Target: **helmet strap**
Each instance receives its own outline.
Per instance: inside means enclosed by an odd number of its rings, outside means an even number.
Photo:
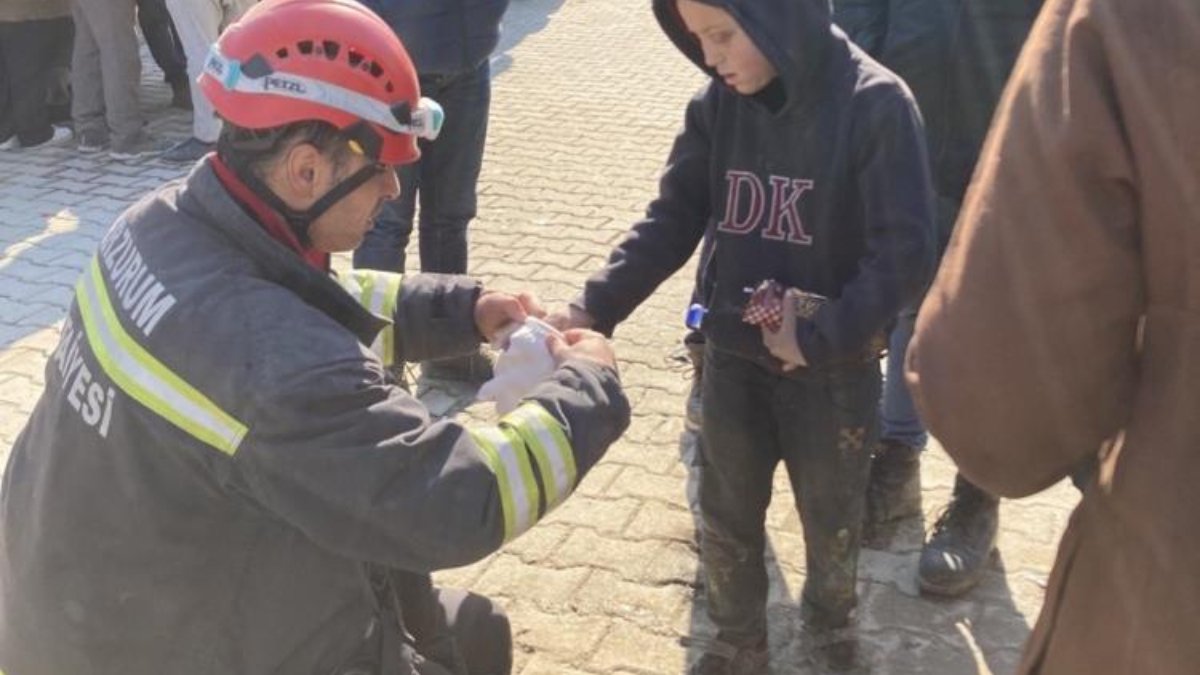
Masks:
[[[281,215],[303,245],[308,246],[311,242],[309,236],[309,230],[313,222],[344,198],[380,173],[379,165],[368,164],[337,184],[323,195],[308,209],[298,210],[289,206],[252,172],[246,172],[238,177],[254,192]]]

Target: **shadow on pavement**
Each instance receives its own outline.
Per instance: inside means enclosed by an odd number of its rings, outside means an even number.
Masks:
[[[549,23],[552,16],[563,4],[564,0],[512,0],[503,20],[500,40],[491,57],[491,70],[493,78],[502,74],[512,65],[513,59],[511,50],[527,37],[544,29]]]
[[[862,549],[859,562],[859,606],[860,666],[853,672],[880,675],[1005,675],[1014,671],[1031,628],[1014,602],[1001,555],[996,555],[981,584],[963,597],[950,599],[921,597],[916,585],[916,567],[923,536],[922,522],[914,518],[894,530],[888,540],[876,539],[871,545],[886,544],[884,550]],[[765,555],[769,584],[767,613],[772,675],[825,675],[807,658],[800,618],[799,595],[804,576],[803,548],[787,544],[793,534],[801,542],[802,532],[768,533]],[[687,650],[688,666],[700,658],[704,648],[696,640],[715,636],[715,630],[706,614],[703,571],[697,566],[688,639],[681,640]],[[695,433],[683,432],[679,442],[680,459],[688,470],[687,490],[688,504],[699,533],[697,443]],[[782,494],[790,508],[793,501]]]

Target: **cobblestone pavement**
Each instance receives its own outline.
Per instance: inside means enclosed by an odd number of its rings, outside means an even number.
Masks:
[[[645,0],[513,0],[502,43],[494,59],[495,91],[477,221],[472,225],[471,270],[495,288],[533,290],[551,305],[566,301],[646,206],[689,95],[703,80],[658,32]],[[627,673],[680,674],[696,655],[678,637],[707,632],[683,461],[692,443],[681,423],[688,372],[671,358],[683,333],[680,320],[692,275],[686,269],[665,284],[616,334],[616,346],[635,414],[630,430],[583,482],[576,495],[542,524],[498,553],[472,566],[439,574],[442,583],[465,586],[500,598],[514,620],[517,674],[559,675]],[[80,271],[113,218],[137,196],[186,170],[159,162],[121,163],[78,155],[72,148],[0,153],[0,458],[6,456],[43,386],[43,370]],[[873,673],[1011,673],[1041,601],[1055,547],[1077,496],[1062,484],[1033,498],[1003,504],[1000,552],[980,587],[961,600],[937,601],[918,598],[913,577],[922,533],[916,522],[897,534],[888,551],[864,551],[860,569],[861,627]],[[805,575],[803,540],[787,483],[781,473],[768,519],[772,664],[775,674],[809,673],[799,650],[797,596]],[[147,66],[143,102],[155,132],[180,138],[188,135],[188,116],[168,108],[169,95],[156,68]],[[926,527],[949,496],[954,468],[936,446],[926,456],[923,472]],[[420,395],[437,412],[489,418],[488,407],[469,403],[468,393],[425,384]]]

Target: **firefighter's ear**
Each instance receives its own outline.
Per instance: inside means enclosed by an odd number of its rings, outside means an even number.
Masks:
[[[326,170],[324,158],[316,147],[307,143],[298,143],[286,151],[279,172],[283,190],[276,193],[291,207],[300,210],[306,209],[314,203],[322,191],[323,174]]]

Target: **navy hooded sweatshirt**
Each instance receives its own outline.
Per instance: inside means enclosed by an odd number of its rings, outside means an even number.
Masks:
[[[698,39],[686,31],[673,0],[653,0],[655,14],[672,43],[712,78],[688,104],[684,126],[674,143],[656,198],[604,267],[587,282],[578,303],[591,314],[599,331],[609,333],[667,278],[685,264],[702,240],[704,244],[697,281],[699,296],[708,309],[702,328],[712,346],[779,370],[780,363],[764,347],[759,328],[742,322],[740,316],[751,289],[765,278],[831,298],[811,320],[801,320],[796,328],[799,345],[812,368],[860,360],[904,306],[917,301],[931,277],[935,266],[933,195],[919,113],[904,83],[853,45],[831,22],[829,0],[702,0],[729,12],[780,74],[760,95],[743,96],[727,86],[704,62]]]

